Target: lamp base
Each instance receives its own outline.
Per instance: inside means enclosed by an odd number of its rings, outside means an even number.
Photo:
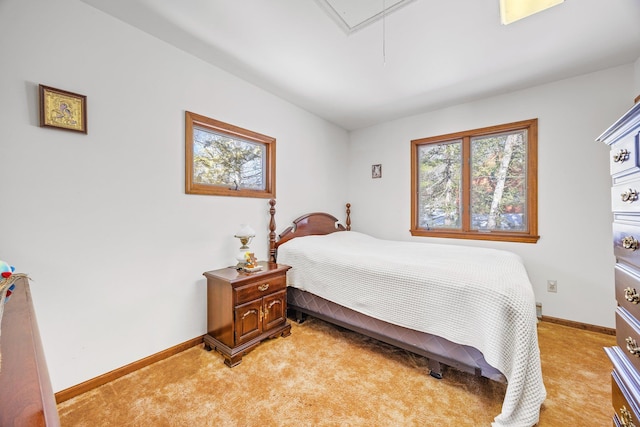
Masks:
[[[245,265],[247,262],[246,253],[251,253],[251,249],[246,245],[242,245],[239,249],[235,257],[239,265],[240,264]]]
[[[246,267],[248,266],[241,267],[241,270],[245,272],[251,273],[256,272],[263,270],[263,266],[261,265],[257,265],[253,267]]]

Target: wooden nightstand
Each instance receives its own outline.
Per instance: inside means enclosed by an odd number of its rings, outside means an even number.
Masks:
[[[289,336],[291,327],[286,318],[286,272],[292,267],[282,264],[260,262],[264,270],[251,273],[242,272],[230,267],[203,273],[207,280],[207,303],[208,307],[207,326],[208,333],[204,336],[205,350],[215,349],[223,355],[227,366],[232,367],[241,363],[243,356],[265,339],[281,336]]]

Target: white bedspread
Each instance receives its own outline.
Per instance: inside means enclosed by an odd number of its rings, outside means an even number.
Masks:
[[[536,325],[535,301],[528,275],[519,256],[508,251],[460,246],[382,240],[357,232],[335,232],[325,236],[309,236],[294,239],[278,247],[278,262],[292,266],[287,275],[288,284],[383,321],[443,337],[456,343],[475,347],[483,353],[486,361],[504,374],[508,382],[501,413],[495,418],[493,426],[528,427],[535,425],[539,418],[540,407],[546,396],[541,370]]]

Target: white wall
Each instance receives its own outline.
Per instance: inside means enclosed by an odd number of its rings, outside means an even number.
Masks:
[[[253,246],[261,260],[267,257],[268,200],[184,194],[184,110],[188,110],[277,138],[278,231],[301,213],[320,210],[341,211],[346,200],[347,132],[76,0],[1,0],[0,5],[0,148],[2,197],[0,201],[0,257],[31,277],[34,301],[54,391],[61,390],[206,333],[206,287],[202,272],[230,265],[239,242],[232,235],[242,222],[250,223],[259,232]],[[88,135],[38,127],[38,87],[39,83],[88,96]]]
[[[613,253],[611,235],[610,192],[608,147],[594,141],[608,126],[633,105],[633,64],[487,99],[411,117],[352,132],[349,155],[350,160],[349,193],[352,206],[353,229],[370,233],[382,238],[483,246],[512,250],[523,257],[533,285],[537,300],[543,304],[543,315],[614,328]],[[410,233],[410,140],[522,120],[539,118],[538,180],[539,190],[539,233],[541,238],[537,244],[525,244],[445,239],[411,238]],[[371,164],[383,164],[383,179],[371,179]],[[555,294],[546,292],[546,279],[557,280],[559,291]]]

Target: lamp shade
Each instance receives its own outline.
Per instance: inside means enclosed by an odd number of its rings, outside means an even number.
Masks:
[[[255,237],[255,230],[252,229],[249,225],[245,224],[241,224],[240,229],[235,233],[235,237]]]

